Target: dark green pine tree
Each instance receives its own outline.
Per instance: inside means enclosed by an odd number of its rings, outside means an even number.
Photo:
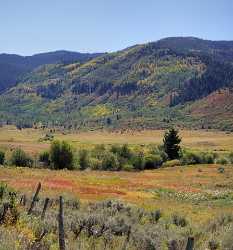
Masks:
[[[181,138],[179,137],[178,130],[171,128],[170,130],[165,133],[163,141],[164,149],[164,150],[168,156],[169,160],[178,159],[180,156],[180,146]]]

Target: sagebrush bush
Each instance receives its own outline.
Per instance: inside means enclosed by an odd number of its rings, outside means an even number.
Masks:
[[[183,227],[187,226],[188,223],[187,222],[186,218],[182,216],[177,214],[173,214],[172,217],[172,222],[177,226]]]
[[[33,159],[22,150],[23,149],[18,148],[13,151],[10,159],[10,163],[15,166],[24,167],[32,167],[33,165]]]
[[[153,223],[157,223],[162,216],[162,214],[161,210],[155,210],[157,211],[151,212],[150,217],[150,221]]]

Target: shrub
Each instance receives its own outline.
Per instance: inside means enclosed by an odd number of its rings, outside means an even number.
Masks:
[[[121,170],[126,171],[133,171],[134,169],[133,165],[128,163],[127,163],[123,165],[121,169]]]
[[[5,153],[2,151],[0,151],[0,165],[3,165],[5,160]]]
[[[172,161],[168,161],[162,164],[164,165],[161,166],[166,167],[171,167],[180,166],[181,164],[180,160],[170,160]]]
[[[22,149],[18,148],[13,151],[11,156],[10,163],[15,166],[24,167],[32,167],[33,163],[33,162],[32,158],[25,153]]]
[[[119,166],[119,162],[116,155],[112,153],[107,153],[109,154],[106,154],[103,160],[102,165],[102,169],[105,170],[119,170],[120,164]]]
[[[162,216],[162,214],[160,210],[155,210],[157,211],[151,212],[150,216],[150,220],[153,224],[154,222],[157,223]]]
[[[83,149],[84,150],[80,150],[79,153],[79,165],[81,170],[85,170],[86,168],[90,167],[89,153],[88,151]]]
[[[173,224],[175,224],[177,226],[184,227],[188,224],[186,218],[182,216],[175,214],[172,215],[172,220]]]
[[[42,152],[39,156],[39,161],[45,163],[48,167],[50,164],[50,155],[48,151],[46,151]]]
[[[102,159],[104,154],[105,154],[106,149],[104,144],[99,144],[101,145],[96,145],[92,151],[92,156],[95,158]]]
[[[127,144],[124,144],[120,149],[119,155],[124,158],[129,159],[132,157],[132,153]]]
[[[127,159],[131,159],[132,155],[132,151],[130,149],[127,144],[125,144],[122,146],[113,145],[110,150],[112,153],[117,154],[118,157]]]
[[[219,243],[217,241],[213,240],[212,240],[210,241],[209,241],[208,245],[210,250],[215,250],[219,249]]]
[[[162,158],[158,155],[149,155],[145,157],[145,169],[155,169],[159,168],[162,164],[163,162]]]
[[[162,158],[163,162],[167,161],[168,160],[168,156],[164,150],[164,146],[162,145],[158,145],[160,146],[155,147],[157,146],[152,147],[149,152],[150,152],[150,154],[158,155]]]
[[[184,165],[204,164],[210,164],[214,163],[214,155],[210,153],[198,152],[187,151],[183,151],[181,159],[181,164]]]
[[[62,142],[58,141],[54,141],[51,145],[50,152],[51,163],[52,163],[54,168],[57,169],[62,169],[66,168],[71,170],[72,168],[73,170],[74,156],[72,148],[67,142],[63,141]]]
[[[214,155],[210,153],[204,154],[206,153],[203,153],[202,157],[203,161],[202,159],[203,162],[201,163],[208,164],[213,164],[215,159],[214,160]]]
[[[218,158],[216,162],[218,164],[224,165],[228,164],[228,160],[226,158],[222,157],[220,158]]]
[[[100,170],[102,167],[102,160],[101,160],[98,158],[90,158],[90,161],[86,164],[91,166],[89,167],[94,170]]]
[[[132,161],[133,167],[137,170],[143,170],[145,167],[145,161],[143,152],[139,152],[139,153],[134,155]]]

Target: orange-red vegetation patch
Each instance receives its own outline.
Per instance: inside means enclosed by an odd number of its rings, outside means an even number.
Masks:
[[[192,115],[199,116],[209,116],[215,118],[216,118],[216,115],[223,115],[229,118],[229,114],[232,118],[233,116],[233,92],[228,89],[223,89],[218,91],[217,91],[204,98],[198,102],[194,104],[191,110]]]

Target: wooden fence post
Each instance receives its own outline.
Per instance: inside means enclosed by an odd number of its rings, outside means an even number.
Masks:
[[[193,250],[194,248],[194,238],[192,237],[188,237],[187,245],[186,246],[186,250]]]
[[[60,196],[59,201],[59,212],[58,216],[59,232],[59,249],[61,250],[65,250],[65,237],[64,230],[63,213],[63,198],[64,197]]]
[[[37,200],[39,192],[40,192],[41,186],[41,184],[40,181],[37,187],[37,189],[32,200],[31,205],[28,211],[28,215],[30,215],[31,214]]]
[[[44,204],[43,210],[41,215],[41,219],[43,220],[45,216],[46,211],[49,203],[49,198],[46,198]]]

